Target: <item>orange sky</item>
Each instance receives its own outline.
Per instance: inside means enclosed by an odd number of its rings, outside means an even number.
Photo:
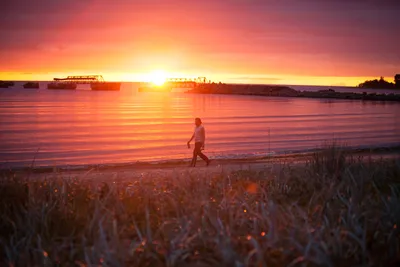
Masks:
[[[76,74],[101,74],[108,80],[143,80],[149,72],[159,69],[164,70],[171,76],[193,77],[204,76],[214,81],[256,83],[355,85],[366,79],[385,76],[390,80],[400,69],[399,35],[395,33],[400,24],[398,13],[400,6],[396,1],[388,1],[377,5],[371,1],[362,5],[356,1],[326,1],[306,0],[302,1],[244,0],[199,1],[125,0],[107,1],[103,0],[67,1],[41,0],[37,1],[17,0],[7,1],[0,3],[0,79],[21,80],[50,80],[54,77]]]

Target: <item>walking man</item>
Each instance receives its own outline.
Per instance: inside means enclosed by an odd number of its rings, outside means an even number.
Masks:
[[[196,128],[195,126],[194,132],[191,138],[187,143],[188,148],[190,148],[190,143],[194,138],[195,142],[195,146],[193,152],[193,157],[191,162],[190,167],[195,167],[197,159],[197,156],[199,156],[206,162],[207,166],[209,165],[210,161],[202,152],[205,148],[205,131],[204,127],[200,118],[195,118],[195,122]]]

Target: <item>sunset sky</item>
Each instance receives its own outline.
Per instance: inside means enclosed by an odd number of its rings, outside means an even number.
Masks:
[[[180,0],[0,0],[0,80],[50,80],[54,77],[76,74],[101,74],[108,80],[143,80],[150,71],[163,70],[170,76],[191,77],[204,76],[215,81],[249,83],[311,84],[332,85],[355,85],[368,78],[384,76],[392,82],[394,74],[400,73],[400,1],[396,0],[250,0],[205,0],[199,1]]]

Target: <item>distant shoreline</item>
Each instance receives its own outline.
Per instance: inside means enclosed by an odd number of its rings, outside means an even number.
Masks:
[[[331,84],[327,85],[321,84],[281,84],[259,83],[255,83],[233,82],[222,83],[225,85],[229,85],[252,86],[271,86],[294,87],[316,87],[339,88],[343,88],[363,90],[363,89],[370,90],[380,91],[385,90],[394,90],[400,92],[400,88],[384,87],[361,87],[358,85],[349,85]],[[48,83],[55,82],[52,80],[4,80],[0,79],[0,82],[11,83],[15,83],[11,87],[10,85],[8,89],[15,88],[15,84],[17,83],[21,84],[29,82]],[[127,81],[111,80],[108,82],[115,82],[128,83],[139,84],[148,83],[144,81]],[[6,89],[8,88],[0,88],[1,89]]]
[[[188,90],[184,93],[201,94],[237,95],[269,96],[274,97],[293,97],[306,98],[329,99],[356,100],[379,101],[400,102],[400,90],[396,89],[374,88],[365,88],[344,86],[306,85],[277,85],[255,84],[239,84],[210,83],[206,84],[199,84],[196,88]],[[26,90],[23,87],[16,84],[8,87],[0,87],[0,89],[10,90],[17,89]],[[127,82],[125,83],[140,84],[140,82]],[[48,83],[48,81],[40,81],[39,83]],[[18,83],[23,83],[22,81],[18,81]],[[343,88],[348,89],[350,90],[343,90]]]
[[[400,94],[396,94],[392,93],[388,94],[369,93],[365,92],[361,93],[349,92],[338,92],[332,89],[320,90],[315,92],[311,91],[302,91],[296,90],[288,86],[274,85],[256,85],[234,84],[202,84],[195,88],[186,92],[186,93],[199,94],[212,94],[245,95],[263,96],[282,97],[316,98],[331,99],[363,100],[380,101],[391,101],[400,102]],[[380,89],[376,89],[378,93]]]

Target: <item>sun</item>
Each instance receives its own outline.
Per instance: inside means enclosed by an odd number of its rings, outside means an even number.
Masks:
[[[166,82],[167,76],[166,72],[161,70],[157,70],[150,73],[150,82],[157,86],[161,86]]]

